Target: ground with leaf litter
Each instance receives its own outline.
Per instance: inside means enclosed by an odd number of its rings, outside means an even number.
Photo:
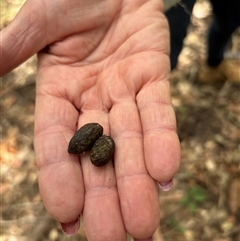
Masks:
[[[179,171],[174,180],[174,188],[168,193],[159,192],[159,201],[161,209],[161,220],[160,225],[154,236],[154,241],[240,241],[240,152],[239,148],[240,132],[240,86],[229,82],[205,85],[198,82],[197,75],[199,65],[203,63],[206,49],[205,42],[206,31],[211,20],[211,10],[208,1],[199,1],[195,6],[191,24],[185,46],[179,59],[178,70],[171,75],[172,98],[177,117],[179,135],[182,148],[182,163]],[[35,56],[21,66],[2,78],[0,94],[1,116],[1,154],[0,158],[1,166],[1,221],[0,240],[5,241],[63,241],[67,240],[76,241],[86,241],[84,225],[74,237],[67,237],[63,235],[57,222],[48,215],[42,203],[38,188],[37,177],[37,171],[33,146],[33,133],[35,98],[36,60]],[[16,1],[4,0],[1,3],[1,9],[2,29],[9,23],[24,1],[20,0]],[[235,33],[232,43],[228,50],[228,57],[235,57],[240,54],[239,33]]]

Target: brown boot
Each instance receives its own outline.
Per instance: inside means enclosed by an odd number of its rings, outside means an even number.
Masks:
[[[203,83],[210,83],[223,82],[227,80],[235,83],[239,83],[240,85],[240,60],[238,59],[226,59],[228,60],[223,60],[220,65],[216,67],[212,67],[207,65],[203,65],[200,69],[198,77],[199,81]]]
[[[227,78],[229,82],[230,81],[239,84],[240,84],[240,59],[226,59],[228,60],[224,60],[220,65],[221,70]]]

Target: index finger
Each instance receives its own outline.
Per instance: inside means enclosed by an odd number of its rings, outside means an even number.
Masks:
[[[42,199],[48,212],[57,220],[62,223],[70,223],[76,221],[82,212],[84,200],[84,192],[82,172],[78,156],[74,155],[69,155],[67,151],[68,146],[68,142],[73,135],[75,131],[78,113],[72,104],[66,100],[43,92],[44,91],[38,89],[36,103],[35,126],[35,138],[34,142],[35,146],[37,164],[39,169],[39,186]]]

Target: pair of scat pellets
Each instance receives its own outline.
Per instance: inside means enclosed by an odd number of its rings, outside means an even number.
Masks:
[[[76,154],[81,154],[85,152],[90,151],[90,159],[93,165],[100,167],[101,166],[105,165],[111,158],[113,154],[115,148],[115,144],[113,139],[109,136],[103,135],[103,128],[100,124],[96,123],[88,123],[84,125],[74,134],[69,143],[68,150],[69,153]]]

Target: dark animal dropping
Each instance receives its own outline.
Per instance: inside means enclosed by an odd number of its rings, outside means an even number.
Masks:
[[[102,135],[94,144],[92,147],[91,154],[90,152],[90,157],[92,164],[99,167],[105,165],[111,158],[113,154],[115,148],[115,144],[113,140],[110,136]]]
[[[95,142],[103,133],[103,128],[100,124],[96,123],[88,123],[83,126],[76,132],[72,138],[69,143],[68,150],[69,153],[78,154],[80,154],[90,150]]]

